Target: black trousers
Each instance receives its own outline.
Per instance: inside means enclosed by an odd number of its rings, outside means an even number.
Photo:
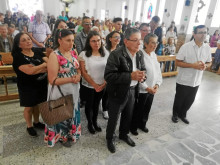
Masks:
[[[106,111],[108,111],[108,106],[107,108],[108,102],[108,94],[106,89],[104,92],[104,94],[102,98],[102,104],[103,112]]]
[[[182,85],[176,83],[176,92],[173,107],[173,116],[177,116],[181,118],[185,118],[188,110],[189,110],[195,99],[199,86],[193,87]]]
[[[150,111],[151,109],[152,104],[154,97],[154,95],[147,93],[139,93],[139,97],[138,98],[135,102],[135,107],[133,113],[132,121],[131,123],[130,130],[136,131],[138,127],[139,128],[144,128],[148,120]]]
[[[85,112],[87,120],[89,125],[95,125],[97,124],[97,120],[99,108],[100,101],[102,98],[104,91],[98,92],[95,91],[95,89],[89,88],[84,86],[84,89],[87,94],[85,108]]]
[[[135,87],[130,87],[128,94],[125,97],[123,102],[121,103],[118,102],[117,98],[108,97],[108,111],[109,117],[107,125],[106,134],[106,139],[110,140],[113,139],[113,135],[114,135],[117,124],[118,119],[121,112],[121,116],[119,129],[119,133],[121,137],[126,137],[129,132],[132,115],[134,106],[135,96]]]

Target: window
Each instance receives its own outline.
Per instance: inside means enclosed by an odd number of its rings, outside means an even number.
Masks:
[[[160,20],[163,20],[163,17],[165,5],[166,0],[160,0],[159,8],[158,15],[160,18]]]
[[[142,0],[138,0],[137,8],[136,13],[136,17],[135,21],[140,21],[141,8]]]
[[[121,17],[123,21],[125,18],[125,12],[126,8],[125,10],[126,2],[122,2],[122,8],[121,12],[122,10],[122,14]]]
[[[16,12],[20,11],[29,16],[29,17],[37,11],[35,10],[42,10],[43,12],[43,1],[41,0],[31,0],[31,2],[30,4],[30,0],[9,0],[9,7],[12,12]]]
[[[214,12],[211,24],[211,27],[219,27],[220,25],[220,18],[219,20],[220,12],[220,0],[217,0],[217,1]]]
[[[180,21],[183,9],[185,1],[186,0],[178,0],[176,9],[175,14],[174,20],[176,25],[179,25],[180,23]]]

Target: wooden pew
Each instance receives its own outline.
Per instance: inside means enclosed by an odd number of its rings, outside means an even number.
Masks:
[[[0,77],[2,77],[4,81],[5,91],[5,95],[0,95],[0,101],[4,101],[9,100],[18,99],[19,97],[18,93],[9,94],[8,91],[7,82],[6,77],[9,77],[16,76],[16,75],[13,69],[12,65],[8,65],[6,66],[0,66]]]
[[[162,72],[162,76],[165,77],[174,76],[178,74],[176,64],[175,67],[174,71],[171,71],[172,60],[173,61],[177,60],[176,59],[176,56],[174,55],[169,55],[167,56],[157,56],[158,61],[160,62],[164,62],[163,65]],[[170,61],[169,70],[168,72],[164,72],[165,68],[165,63],[168,61]]]
[[[10,66],[13,62],[13,56],[12,58],[11,52],[7,52],[7,53],[4,52],[0,52],[1,57],[2,55],[2,59],[4,66],[5,64],[8,65],[9,64]]]

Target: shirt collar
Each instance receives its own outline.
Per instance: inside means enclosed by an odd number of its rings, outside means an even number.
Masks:
[[[133,59],[136,55],[136,53],[133,57],[132,55],[128,49],[127,48],[126,46],[125,49],[126,47],[126,51],[131,59]]]
[[[198,45],[196,45],[194,38],[191,42],[193,46],[193,47],[197,47],[200,48],[204,46],[204,41],[201,47],[198,47]]]

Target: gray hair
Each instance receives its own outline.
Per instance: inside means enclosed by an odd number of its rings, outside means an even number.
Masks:
[[[144,43],[150,44],[149,43],[149,42],[151,38],[158,38],[158,36],[156,34],[151,33],[147,34],[144,38]]]
[[[135,33],[140,33],[140,30],[136,28],[129,28],[125,31],[124,38],[126,39],[130,39],[130,36]]]

